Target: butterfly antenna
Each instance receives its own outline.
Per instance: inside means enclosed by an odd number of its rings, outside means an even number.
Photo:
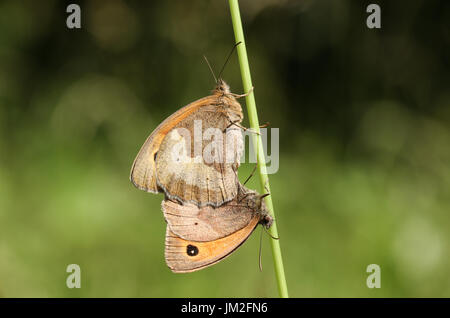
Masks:
[[[243,42],[239,42],[235,44],[229,54],[223,66],[222,67],[222,68],[219,73],[219,76],[218,77],[220,78],[223,72],[225,67],[233,53],[237,46]]]
[[[260,238],[259,255],[259,268],[262,273],[262,235],[263,231],[261,230],[260,234]]]
[[[216,85],[217,83],[217,79],[211,66],[206,56],[204,54],[203,56],[210,70],[212,75],[214,78]]]

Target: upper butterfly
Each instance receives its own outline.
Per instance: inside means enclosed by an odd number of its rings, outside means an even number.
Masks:
[[[243,150],[243,138],[240,124],[243,118],[242,108],[236,98],[244,96],[231,93],[229,86],[220,78],[211,95],[200,99],[185,106],[163,121],[151,134],[144,143],[132,165],[130,176],[131,182],[139,189],[154,193],[163,192],[169,199],[176,200],[181,203],[191,203],[200,207],[208,205],[216,207],[230,201],[237,196],[239,187],[237,172]]]

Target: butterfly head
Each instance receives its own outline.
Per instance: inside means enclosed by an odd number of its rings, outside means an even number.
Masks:
[[[239,123],[243,120],[243,115],[241,106],[235,97],[236,94],[231,93],[229,85],[223,80],[219,78],[216,83],[217,83],[213,93],[218,99],[218,105],[221,107],[225,107],[228,113],[229,121]]]
[[[245,200],[247,203],[248,207],[260,215],[260,219],[259,223],[263,225],[265,228],[269,229],[271,226],[273,222],[273,218],[269,213],[264,201],[264,197],[268,196],[269,194],[270,193],[263,194],[261,195],[255,192],[251,192],[244,195],[246,196]]]
[[[260,214],[260,224],[262,224],[265,228],[269,229],[271,226],[273,222],[273,218],[269,213],[264,201],[264,197],[265,197],[271,194],[269,193],[265,193],[267,194],[259,195],[257,196],[256,201],[258,207],[258,211]]]
[[[262,215],[260,222],[266,229],[268,229],[272,226],[273,222],[273,218],[269,213]]]
[[[214,92],[219,94],[222,95],[227,95],[231,93],[229,85],[222,79],[220,77],[217,81],[216,88],[215,86]]]

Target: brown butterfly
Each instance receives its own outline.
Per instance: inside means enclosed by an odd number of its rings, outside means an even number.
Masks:
[[[237,197],[239,185],[237,174],[237,170],[243,150],[243,138],[240,124],[243,118],[242,107],[236,99],[247,95],[231,94],[229,86],[220,78],[211,95],[200,99],[185,106],[166,119],[152,132],[143,145],[133,163],[130,175],[131,182],[139,189],[155,193],[164,192],[167,198],[183,203],[191,203],[201,207],[207,205],[217,207]],[[211,129],[215,129],[220,132],[219,136],[213,134],[209,137],[211,142],[203,140]],[[213,160],[205,158],[205,153],[211,150],[211,145],[216,146],[212,151]],[[196,133],[204,137],[194,138]]]
[[[267,211],[263,198],[269,194],[261,195],[242,186],[244,191],[240,191],[238,196],[228,203],[216,208],[209,206],[201,207],[191,204],[182,205],[167,199],[162,202],[162,209],[167,223],[165,249],[165,259],[168,266],[173,272],[179,273],[196,271],[215,264],[228,256],[246,241],[258,224],[262,224],[268,230],[274,221]]]

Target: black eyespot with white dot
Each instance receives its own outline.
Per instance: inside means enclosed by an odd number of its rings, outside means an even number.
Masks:
[[[187,255],[191,256],[195,256],[197,255],[199,251],[197,247],[193,245],[189,245],[191,244],[187,245],[187,250],[186,248]]]

